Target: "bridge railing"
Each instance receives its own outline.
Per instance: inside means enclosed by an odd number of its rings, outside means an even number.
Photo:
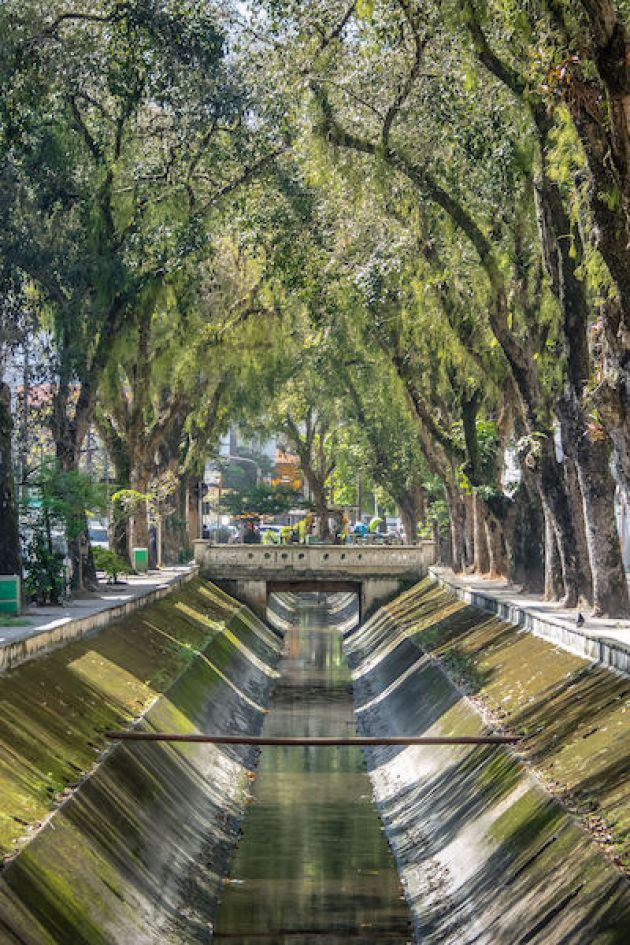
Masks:
[[[304,572],[344,572],[355,571],[359,574],[369,572],[390,573],[408,571],[423,572],[434,560],[432,541],[416,545],[285,545],[281,546],[238,544],[214,544],[206,540],[198,540],[194,542],[195,561],[202,567],[211,571],[257,572],[277,572],[282,570]]]

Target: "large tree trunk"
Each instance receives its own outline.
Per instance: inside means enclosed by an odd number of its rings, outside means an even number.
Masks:
[[[189,546],[187,531],[187,490],[185,478],[180,480],[178,489],[167,499],[168,513],[164,520],[162,554],[164,561],[167,565],[175,565],[183,563],[183,553]]]
[[[121,515],[115,518],[110,529],[110,537],[112,550],[125,562],[129,565],[130,559],[130,524],[129,517],[125,515]]]
[[[594,347],[597,358],[596,370],[597,386],[592,395],[592,399],[612,444],[615,473],[626,494],[630,494],[630,288],[625,317],[617,300],[610,300],[604,305],[602,318],[596,323],[594,330]],[[630,275],[630,250],[626,259],[626,270]]]
[[[320,539],[325,542],[331,540],[331,533],[329,521],[329,517],[328,504],[325,492],[316,491],[314,495],[315,512],[318,518],[318,534]]]
[[[325,486],[320,480],[313,469],[309,467],[302,461],[303,471],[307,481],[315,509],[315,513],[318,519],[318,537],[323,541],[329,541],[331,537],[329,522],[329,516],[328,499]]]
[[[509,511],[504,517],[504,535],[508,558],[508,579],[515,584],[521,585],[524,591],[537,594],[544,592],[544,523],[542,507],[538,490],[530,473],[524,468],[521,482],[509,506]]]
[[[484,527],[487,545],[489,562],[489,576],[494,578],[506,576],[508,567],[507,556],[507,551],[504,538],[503,524],[500,518],[487,508],[487,512],[484,522]]]
[[[418,514],[416,506],[412,498],[408,501],[403,500],[399,502],[399,509],[407,544],[415,545],[418,544]]]
[[[415,511],[409,509],[402,506],[400,506],[400,514],[404,529],[407,543],[414,545],[418,543],[417,532],[417,524]]]
[[[629,337],[623,358],[619,358],[620,364],[613,380],[599,386],[595,392],[593,399],[597,407],[613,447],[613,464],[617,478],[626,495],[630,495],[630,339]],[[626,366],[621,365],[622,359]]]
[[[563,431],[563,439],[564,459],[563,463],[568,501],[575,530],[577,564],[578,566],[579,595],[591,604],[593,599],[593,583],[584,512],[584,508],[582,492],[577,464],[575,458],[574,443],[565,443],[565,437]]]
[[[551,515],[546,512],[544,517],[545,523],[545,542],[544,563],[545,567],[544,584],[544,599],[548,601],[555,601],[559,599],[563,591],[562,570],[558,548],[556,532]]]
[[[456,489],[447,487],[446,490],[446,497],[449,513],[451,540],[451,566],[454,572],[458,573],[464,570],[465,542],[465,510],[461,495]]]
[[[630,81],[627,29],[612,0],[580,0],[590,24],[595,63],[605,89],[581,74],[582,66],[576,57],[574,66],[568,69],[564,86],[567,104],[583,146],[590,174],[590,184],[586,194],[595,226],[588,225],[589,237],[594,239],[611,275],[617,294],[606,301],[592,330],[597,385],[591,396],[613,445],[617,470],[626,490],[630,489],[630,252]],[[563,308],[565,345],[568,355],[569,381],[580,402],[592,368],[588,352],[587,330],[590,312],[584,279],[577,274],[584,259],[579,231],[572,226],[559,185],[549,179],[544,168],[552,123],[544,103],[531,111],[540,135],[543,172],[537,195],[542,201],[539,216],[543,257],[553,290]],[[584,37],[575,36],[580,46]]]
[[[601,84],[582,73],[581,64],[570,70],[564,89],[567,104],[583,146],[591,177],[588,198],[595,225],[594,232],[599,250],[610,272],[617,291],[617,302],[604,310],[603,317],[606,324],[605,371],[604,385],[612,382],[613,391],[626,395],[619,398],[617,424],[627,429],[628,417],[630,326],[630,257],[628,249],[630,241],[630,70],[628,66],[629,37],[624,16],[613,0],[580,0],[588,23],[587,45],[592,43],[593,59]],[[576,35],[575,40],[579,43],[583,37]],[[621,367],[622,377],[615,376]]]
[[[630,608],[627,583],[615,513],[615,485],[610,469],[608,443],[604,432],[588,428],[580,405],[574,396],[567,404],[567,416],[570,421],[570,436],[575,453],[577,472],[583,504],[587,547],[592,568],[593,592],[592,602],[594,614],[598,616],[617,617],[629,616]]]
[[[555,445],[552,437],[548,436],[541,441],[537,472],[537,480],[545,517],[553,526],[562,573],[563,589],[563,606],[571,608],[577,606],[579,595],[579,576],[575,530],[567,495],[563,472],[555,456]]]
[[[435,561],[437,565],[444,566],[452,566],[452,555],[450,526],[446,529],[441,528],[437,520],[432,520],[432,532],[435,554]]]
[[[583,403],[587,382],[592,370],[587,333],[590,312],[586,289],[577,268],[583,261],[583,248],[579,233],[575,234],[570,246],[566,238],[571,226],[558,186],[543,174],[537,189],[539,229],[546,269],[563,314],[562,328],[567,360],[567,384],[558,406],[564,451],[569,460],[565,464],[569,499],[576,530],[576,542],[581,592],[593,603],[595,613],[610,616],[628,614],[628,598],[625,574],[617,533],[614,510],[614,484],[609,466],[607,443],[587,423]],[[630,435],[627,423],[630,414],[620,403],[607,419],[608,433],[619,432],[619,417]],[[606,373],[604,362],[606,345],[609,354],[615,344],[615,338],[599,339],[599,371]],[[617,444],[618,459],[630,448],[623,434]],[[540,120],[544,147],[548,129],[546,121]],[[599,399],[601,407],[604,398],[604,388],[600,384]],[[618,364],[617,382],[624,372]]]
[[[614,504],[615,487],[610,471],[606,444],[591,444],[588,460],[580,463],[579,471],[586,518],[587,541],[591,558],[596,564],[593,574],[593,612],[595,616],[618,617],[627,617],[630,613],[627,581],[622,558],[621,546],[615,517]]]
[[[11,396],[9,386],[0,380],[0,574],[21,574],[18,516],[12,462],[12,435]]]
[[[149,537],[148,506],[146,501],[141,501],[138,505],[132,517],[131,522],[132,547],[136,547],[149,548]],[[148,484],[149,478],[147,472],[143,469],[132,469],[131,478],[131,488],[135,491],[142,494],[146,494],[148,489]]]
[[[198,491],[202,485],[196,477],[190,477],[187,479],[186,498],[186,524],[187,542],[189,547],[193,547],[193,542],[201,537],[201,521],[199,513],[199,498]]]
[[[475,545],[474,516],[474,499],[472,494],[465,494],[462,499],[464,507],[464,558],[466,567],[474,567],[475,553],[474,549]]]
[[[479,574],[485,574],[489,572],[490,568],[490,561],[486,531],[485,526],[485,515],[486,511],[484,501],[475,493],[473,496],[473,517],[474,539],[474,571]]]
[[[130,517],[123,508],[113,508],[113,518],[110,528],[110,535],[112,550],[129,566],[131,559],[131,526]],[[117,490],[130,488],[130,472],[128,459],[114,456],[116,483]]]
[[[418,522],[424,519],[426,512],[424,492],[421,487],[417,487],[406,494],[400,494],[395,496],[405,532],[407,544],[418,544]]]

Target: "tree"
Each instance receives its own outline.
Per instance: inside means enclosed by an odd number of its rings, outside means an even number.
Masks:
[[[373,478],[393,500],[399,509],[408,543],[416,545],[418,538],[418,526],[425,516],[426,505],[424,485],[427,477],[427,470],[419,450],[401,392],[393,396],[396,389],[395,379],[385,370],[378,376],[382,365],[377,362],[371,370],[343,372],[343,381],[349,400],[349,411],[357,420],[356,439],[363,447],[363,464]],[[377,378],[371,376],[376,366]]]
[[[107,506],[107,497],[105,489],[79,470],[64,470],[55,459],[44,463],[32,471],[29,481],[29,490],[24,503],[27,522],[32,530],[32,538],[24,564],[27,575],[27,585],[41,603],[59,603],[64,589],[62,556],[55,542],[55,529],[63,529],[68,549],[78,545],[78,585],[82,586],[82,571],[88,564],[89,545],[78,542],[85,529],[87,514],[104,513]]]
[[[220,503],[220,509],[234,516],[276,516],[295,508],[306,507],[301,492],[290,487],[278,486],[272,486],[261,483],[252,488],[241,490],[231,490],[223,493]]]
[[[590,446],[559,462],[554,444],[554,427],[558,418],[570,443],[577,416],[574,405],[584,389],[583,365],[584,331],[575,330],[577,310],[563,328],[569,378],[582,371],[577,391],[574,382],[568,410],[553,346],[564,325],[555,312],[550,317],[549,286],[542,277],[543,254],[536,229],[532,161],[541,129],[521,105],[514,107],[514,83],[502,60],[496,73],[504,88],[491,98],[481,95],[461,36],[456,32],[463,20],[448,6],[409,3],[377,3],[341,11],[322,1],[304,17],[295,7],[282,10],[300,52],[299,59],[319,109],[314,125],[321,138],[352,154],[364,174],[371,160],[375,177],[393,193],[409,186],[441,242],[440,249],[457,270],[469,272],[492,335],[509,372],[509,391],[515,426],[549,525],[549,565],[559,552],[566,604],[574,604],[581,592],[589,596],[592,573],[596,610],[623,613],[628,601],[615,531],[611,484],[604,448],[588,435],[579,442]],[[463,19],[484,67],[493,69],[492,53],[471,3],[465,5]],[[451,62],[453,42],[467,72],[459,86],[443,63]],[[440,452],[445,448],[425,411],[425,449]],[[579,283],[564,260],[565,286]],[[605,521],[598,543],[588,522]],[[564,220],[555,208],[554,226],[561,228]],[[425,230],[425,243],[434,241],[433,232]],[[555,294],[562,308],[564,289]],[[557,229],[556,249],[564,231]],[[492,223],[497,204],[503,209]],[[565,305],[567,319],[573,306]]]
[[[54,399],[51,422],[58,460],[65,471],[77,468],[84,436],[94,416],[99,386],[119,333],[129,326],[150,296],[172,279],[186,261],[203,255],[205,227],[217,201],[264,165],[266,141],[257,138],[255,154],[247,145],[248,131],[237,120],[242,103],[223,66],[223,38],[211,13],[195,3],[124,3],[102,0],[87,12],[42,18],[38,4],[21,5],[21,16],[12,18],[16,4],[5,4],[1,13],[8,41],[2,63],[5,92],[2,129],[3,187],[10,191],[12,212],[4,228],[1,252],[32,285],[42,324],[52,332],[56,355],[52,368]]]
[[[75,470],[86,428],[96,416],[123,486],[146,495],[150,481],[179,483],[163,500],[165,557],[176,555],[198,506],[196,489],[206,454],[228,422],[275,431],[298,456],[325,535],[342,464],[347,481],[356,472],[397,503],[412,537],[427,498],[443,530],[448,522],[451,565],[540,583],[539,568],[527,566],[524,535],[535,550],[530,564],[544,560],[546,594],[572,605],[588,599],[597,614],[624,615],[630,608],[614,508],[615,487],[630,484],[629,172],[627,29],[625,6],[608,0],[425,2],[421,0],[297,4],[263,0],[242,8],[152,0],[128,3],[100,0],[85,12],[48,13],[29,0],[19,9],[13,0],[0,13],[8,37],[0,63],[6,90],[0,118],[0,201],[7,221],[0,234],[0,270],[7,299],[25,296],[53,350],[51,423],[60,465]],[[518,483],[505,483],[506,459],[517,465]],[[146,541],[146,518],[135,510],[137,535]]]
[[[307,349],[303,350],[291,376],[274,402],[270,422],[271,427],[284,438],[286,449],[297,456],[308,487],[308,494],[317,517],[319,537],[324,541],[331,538],[329,519],[330,509],[330,480],[335,468],[336,431],[339,420],[338,405],[325,389],[325,379],[316,351]]]
[[[476,53],[484,67],[511,91],[525,111],[529,112],[539,139],[540,155],[536,190],[541,251],[552,291],[558,300],[562,313],[562,331],[567,364],[567,378],[564,393],[558,401],[558,413],[565,430],[564,442],[576,466],[584,512],[586,534],[593,584],[594,613],[624,613],[628,608],[627,586],[617,531],[614,504],[615,486],[610,469],[608,443],[598,424],[588,418],[588,379],[591,369],[587,337],[591,308],[586,281],[579,271],[585,260],[585,249],[580,231],[572,226],[569,212],[550,155],[554,125],[542,95],[529,88],[527,79],[509,63],[500,59],[489,43],[476,8],[471,1],[465,4],[466,21]],[[609,433],[614,437],[616,425],[609,422]],[[598,397],[602,400],[605,383],[600,386]],[[625,424],[622,416],[615,423]]]
[[[12,437],[11,390],[0,378],[0,574],[21,574],[21,568],[17,508],[12,463]]]
[[[0,574],[21,574],[18,513],[13,465],[13,422],[11,389],[5,381],[5,362],[20,336],[20,314],[19,303],[21,299],[19,288],[4,267],[0,267],[0,291],[4,294],[0,306]]]

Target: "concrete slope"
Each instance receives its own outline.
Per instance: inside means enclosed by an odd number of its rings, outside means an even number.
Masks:
[[[630,941],[630,885],[569,814],[549,794],[510,751],[500,748],[411,746],[403,749],[383,748],[367,751],[370,778],[414,916],[418,941],[426,945],[620,945]],[[344,646],[352,669],[358,729],[364,735],[469,735],[488,731],[479,713],[440,665],[419,646],[418,621],[426,631],[445,618],[445,601],[429,594],[425,583],[379,611],[368,623],[347,633]]]
[[[144,945],[207,942],[222,878],[248,797],[248,788],[256,760],[255,751],[206,745],[170,745],[162,743],[122,743],[116,745],[44,828],[0,874],[0,942],[4,945]],[[253,615],[207,582],[197,581],[194,588],[179,592],[137,616],[168,638],[170,621],[185,619],[206,624],[209,639],[202,651],[190,653],[189,666],[155,703],[139,727],[180,732],[259,733],[276,676],[280,645],[278,638]]]

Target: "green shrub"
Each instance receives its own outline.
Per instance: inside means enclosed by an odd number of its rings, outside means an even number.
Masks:
[[[27,597],[41,605],[52,604],[60,604],[67,591],[66,584],[66,573],[64,563],[64,556],[53,548],[49,539],[43,531],[37,529],[26,546],[26,553],[24,559],[25,581],[25,590]]]
[[[108,578],[108,583],[115,583],[119,575],[129,573],[130,569],[123,559],[112,550],[99,547],[94,547],[93,552],[94,561],[96,569],[104,571]]]

